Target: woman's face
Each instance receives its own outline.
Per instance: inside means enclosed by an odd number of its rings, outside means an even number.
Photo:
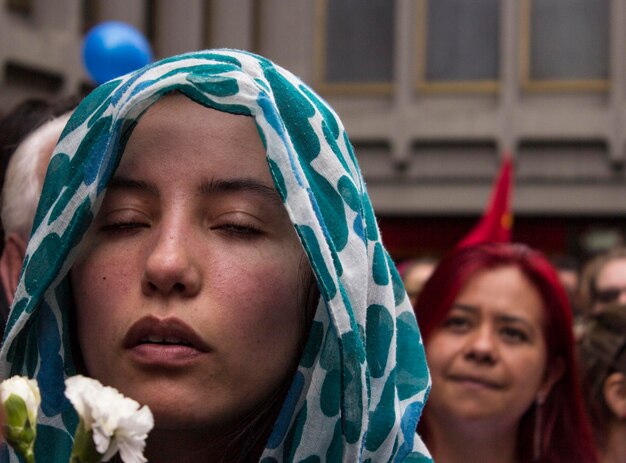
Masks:
[[[596,277],[595,286],[597,296],[593,306],[593,312],[597,313],[603,310],[612,303],[626,304],[626,258],[618,258],[609,261],[603,266]]]
[[[297,362],[305,318],[304,300],[310,269],[296,233],[276,191],[268,169],[264,149],[253,119],[208,109],[178,94],[162,98],[146,112],[135,128],[99,212],[82,243],[71,277],[77,310],[78,339],[88,374],[149,406],[155,414],[157,428],[222,430],[268,399],[292,373]]]
[[[441,326],[435,329],[426,343],[427,357],[432,376],[432,390],[426,407],[428,423],[435,419],[440,423],[452,422],[472,424],[489,423],[499,426],[514,426],[540,394],[546,395],[553,381],[546,373],[547,351],[543,333],[543,313],[541,295],[517,267],[508,266],[481,272],[471,278],[458,296]]]

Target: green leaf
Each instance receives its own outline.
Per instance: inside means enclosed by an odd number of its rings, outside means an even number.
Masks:
[[[6,425],[5,430],[6,441],[18,454],[22,456],[27,463],[34,463],[34,455],[33,451],[35,438],[35,432],[30,426],[26,427],[17,427]]]
[[[18,394],[11,394],[4,403],[4,410],[6,422],[5,427],[5,433],[7,442],[17,453],[21,455],[27,463],[34,463],[34,455],[33,451],[36,434],[36,423],[30,424],[26,403]]]
[[[91,430],[86,430],[83,420],[81,419],[77,428],[71,455],[70,459],[70,463],[100,463],[104,454],[100,454],[96,449],[93,438],[93,434]]]
[[[11,394],[8,399],[4,402],[4,406],[7,425],[15,427],[24,427],[28,421],[28,416],[27,407],[23,399],[19,396],[15,394]]]

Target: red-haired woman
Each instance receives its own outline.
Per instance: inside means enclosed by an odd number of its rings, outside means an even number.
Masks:
[[[510,244],[484,244],[456,250],[442,260],[420,294],[415,309],[423,336],[432,378],[432,390],[424,412],[420,430],[435,460],[440,463],[541,462],[593,463],[597,460],[578,382],[575,361],[571,311],[555,271],[541,254],[522,245]]]

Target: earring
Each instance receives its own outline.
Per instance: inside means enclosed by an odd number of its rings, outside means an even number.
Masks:
[[[542,394],[538,394],[535,401],[535,414],[533,436],[533,462],[539,462],[542,454],[542,435],[543,431],[542,426],[542,407],[545,401],[545,396]]]

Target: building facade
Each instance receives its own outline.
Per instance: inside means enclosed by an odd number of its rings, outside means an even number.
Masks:
[[[81,45],[86,30],[102,21],[116,19],[135,25],[150,40],[157,58],[190,50],[217,47],[239,48],[257,52],[288,68],[317,89],[341,115],[352,140],[387,242],[399,258],[414,254],[440,254],[471,226],[485,206],[501,157],[507,152],[515,159],[514,237],[556,254],[606,247],[624,240],[626,216],[626,0],[4,0],[0,12],[0,112],[5,112],[26,96],[81,94],[92,88],[81,61]]]

